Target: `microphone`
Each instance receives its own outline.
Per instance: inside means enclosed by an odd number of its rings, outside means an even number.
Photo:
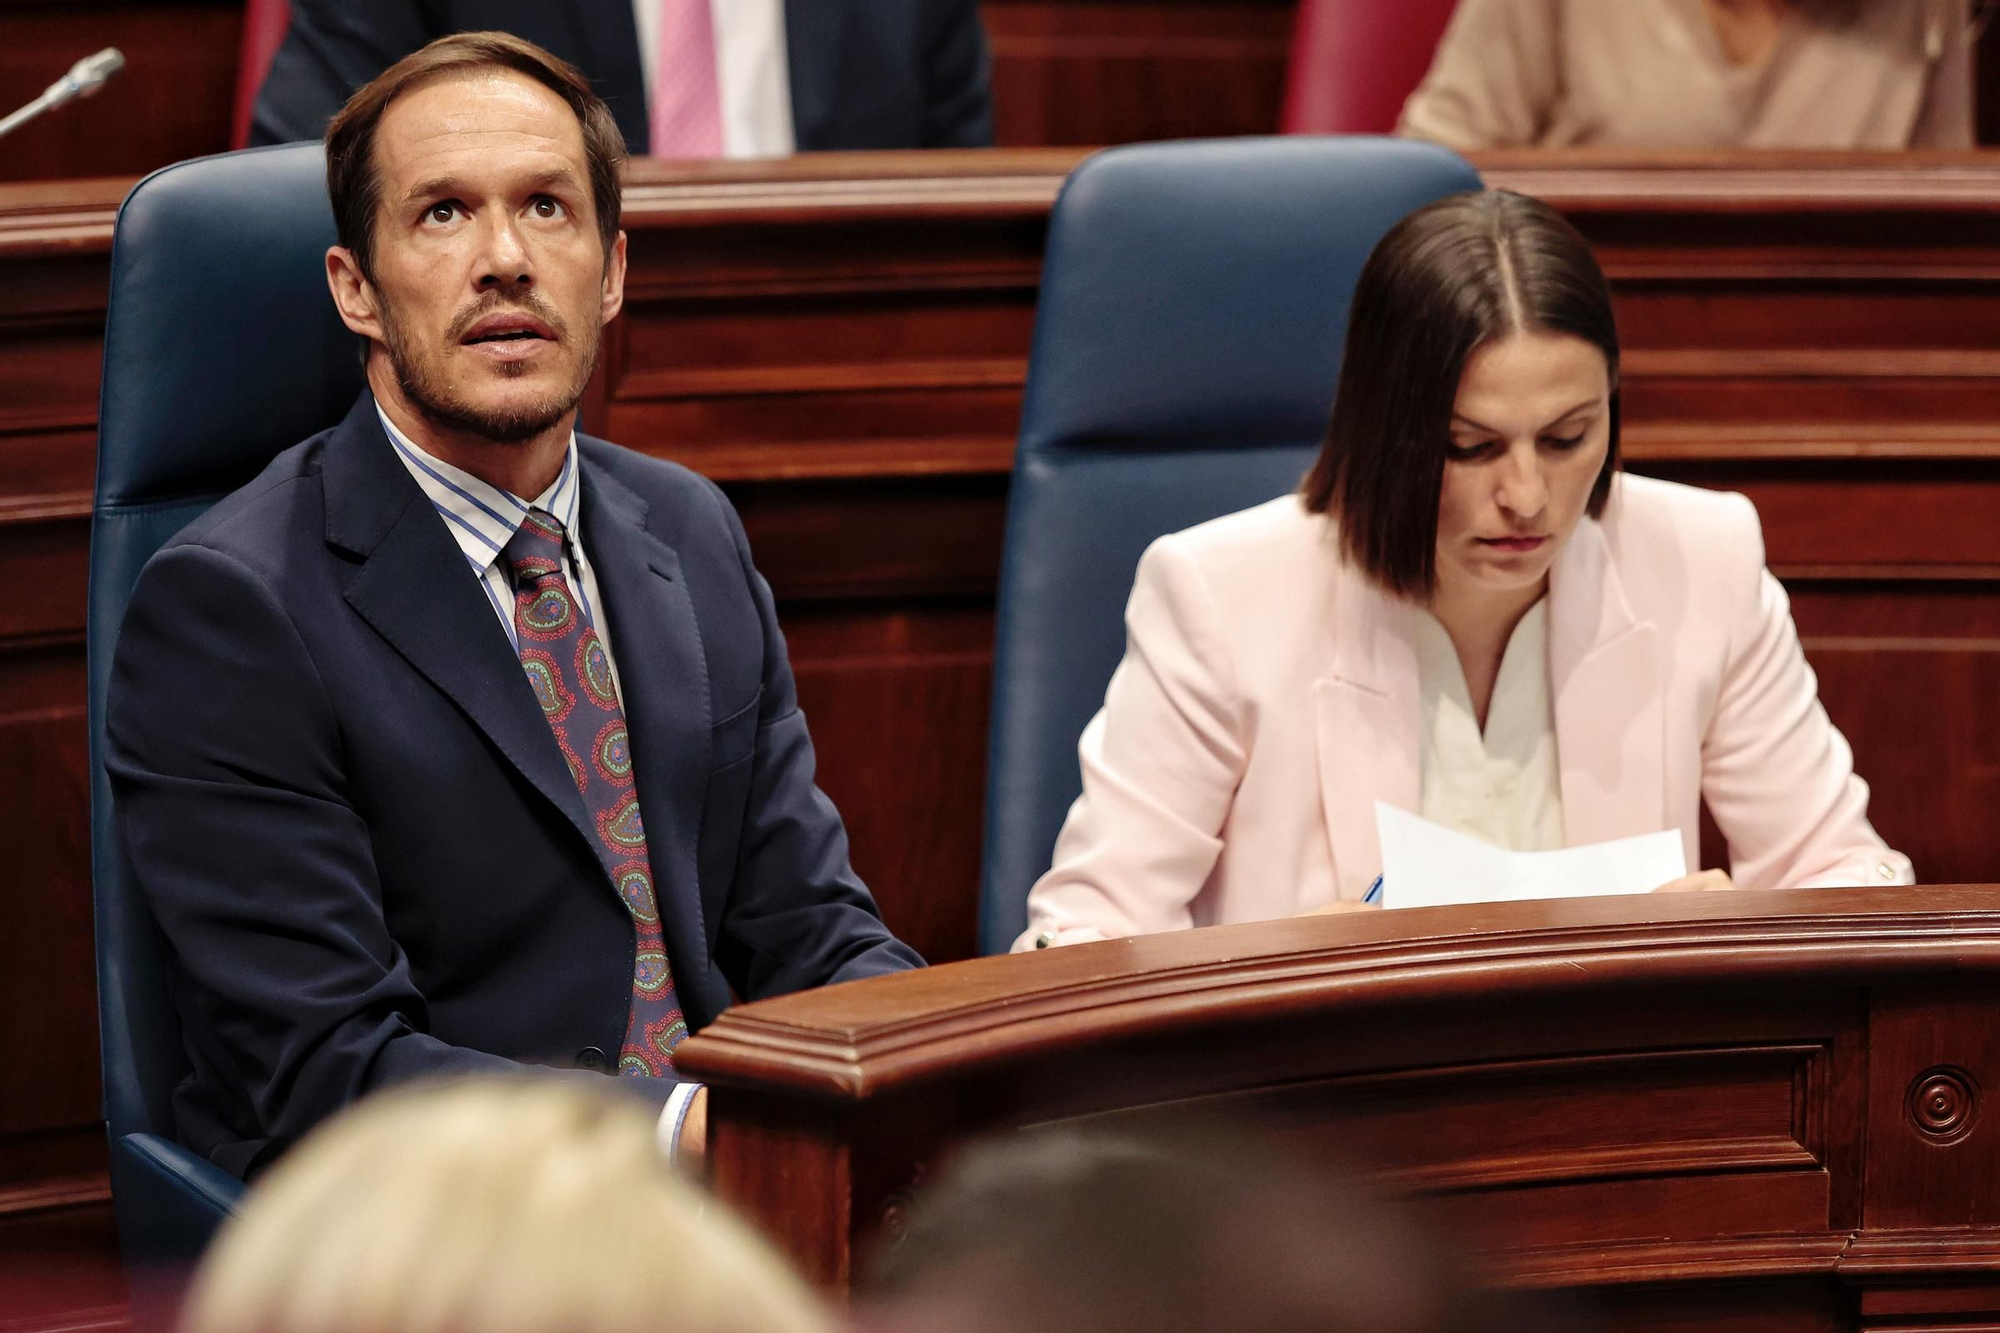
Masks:
[[[67,73],[53,83],[36,99],[0,120],[0,136],[6,135],[41,114],[71,101],[93,95],[126,64],[124,55],[116,47],[108,47],[76,62]]]

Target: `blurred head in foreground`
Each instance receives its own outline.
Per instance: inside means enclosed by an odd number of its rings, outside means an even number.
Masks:
[[[656,1115],[635,1101],[566,1083],[512,1080],[470,1082],[391,1092],[359,1104],[310,1136],[265,1176],[214,1244],[192,1287],[182,1333],[820,1333],[831,1328],[809,1291],[742,1222],[675,1175],[656,1145]]]
[[[1548,1322],[1469,1282],[1450,1253],[1397,1202],[1342,1177],[1250,1149],[1227,1136],[1145,1140],[1058,1130],[996,1141],[969,1151],[916,1201],[903,1237],[880,1252],[864,1287],[860,1326],[870,1333],[1167,1333],[1226,1330],[1232,1333],[1438,1333],[1551,1328]]]

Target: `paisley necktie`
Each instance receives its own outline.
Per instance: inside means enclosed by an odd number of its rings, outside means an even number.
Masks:
[[[564,528],[552,515],[536,508],[502,551],[517,590],[514,615],[520,660],[584,802],[593,829],[595,849],[633,920],[636,939],[631,1006],[619,1064],[619,1073],[634,1076],[664,1075],[672,1070],[672,1050],[688,1033],[668,962],[633,772],[632,752],[608,654],[563,575]]]

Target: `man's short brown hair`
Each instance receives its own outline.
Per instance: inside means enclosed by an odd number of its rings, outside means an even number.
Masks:
[[[552,90],[571,108],[581,125],[595,210],[607,260],[619,230],[622,204],[621,170],[626,156],[623,139],[608,108],[575,67],[528,41],[504,32],[455,33],[438,39],[401,60],[355,92],[331,122],[326,133],[327,180],[340,244],[353,252],[363,276],[371,276],[375,219],[381,199],[381,179],[372,153],[376,129],[384,113],[397,98],[433,78],[488,69],[504,69],[522,73]]]

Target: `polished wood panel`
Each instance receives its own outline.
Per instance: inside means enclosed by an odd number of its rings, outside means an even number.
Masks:
[[[937,743],[937,737],[983,735],[991,686],[991,611],[980,597],[915,597],[887,599],[812,599],[787,602],[783,618],[802,706],[818,743],[819,779],[827,791],[846,794],[842,804],[857,872],[881,894],[896,884],[889,906],[898,934],[938,957],[964,956],[965,885],[977,883],[977,833],[983,816],[984,758],[982,747]]]
[[[105,240],[115,204],[130,181],[5,186],[0,195],[0,423],[0,569],[7,571],[9,594],[0,607],[0,784],[8,793],[9,875],[0,898],[0,1049],[12,1074],[0,1083],[0,1250],[12,1260],[34,1255],[21,1280],[36,1272],[61,1274],[61,1282],[10,1292],[1,1309],[115,1319],[124,1299],[109,1228],[106,1149],[101,1122],[89,866],[87,753],[83,672],[84,563],[107,271]]]
[[[125,178],[0,186],[0,353],[0,523],[70,519],[87,512],[92,482],[104,321],[108,292],[110,235],[118,203],[134,182]],[[8,636],[81,631],[82,603],[78,596],[66,615],[41,612],[0,628]]]
[[[1505,904],[1232,926],[966,963],[739,1007],[689,1041],[677,1058],[711,1086],[709,1163],[717,1190],[749,1211],[819,1281],[844,1288],[869,1237],[894,1226],[911,1190],[967,1137],[1055,1123],[1117,1130],[1168,1124],[1197,1135],[1244,1127],[1299,1152],[1373,1161],[1377,1173],[1435,1200],[1502,1283],[1598,1296],[1627,1328],[1990,1328],[2000,1315],[2000,1237],[1989,1183],[2000,1162],[2000,1127],[1983,1104],[2000,1075],[2000,1042],[1983,1013],[2000,993],[2000,888],[1829,891]]]
[[[718,164],[681,176],[641,163],[627,188],[632,279],[586,407],[589,428],[717,476],[736,502],[779,603],[827,789],[849,818],[854,858],[894,927],[934,961],[966,957],[973,947],[995,573],[1047,211],[1077,151],[813,157],[786,163]],[[1639,163],[1587,157],[1486,159],[1488,178],[1548,196],[1592,236],[1614,285],[1626,339],[1627,454],[1634,469],[1751,495],[1827,702],[1875,789],[1874,820],[1932,882],[2000,875],[2000,616],[2000,365],[1992,358],[2000,265],[2000,166],[1977,160],[1668,159]],[[0,1028],[0,1052],[29,1074],[0,1131],[0,1213],[103,1198],[91,992],[81,687],[84,567],[108,241],[124,179],[0,188],[0,561],[11,595],[0,607],[1,786],[30,793],[8,823],[35,896],[0,895],[0,985],[62,997],[62,1010]],[[1759,1046],[1726,1076],[1762,1099],[1786,1054]],[[1774,1130],[1759,1121],[1757,1152],[1781,1153]]]
[[[1154,0],[984,0],[981,6],[991,48],[997,141],[1001,146],[1078,145],[1217,135],[1277,132],[1294,19],[1295,0]]]
[[[0,1328],[9,1333],[123,1333],[132,1326],[130,1292],[121,1266],[108,1202],[94,1207],[0,1217],[0,1313]],[[157,1326],[147,1325],[139,1333],[161,1333]]]
[[[10,1068],[37,1070],[36,1077],[9,1077],[0,1088],[0,1143],[12,1136],[94,1119],[97,1042],[87,828],[76,816],[88,803],[84,705],[73,652],[54,645],[40,650],[16,649],[0,659],[0,771],[9,775],[9,824],[30,836],[10,839],[8,929],[0,939],[0,1049],[9,1053]]]

